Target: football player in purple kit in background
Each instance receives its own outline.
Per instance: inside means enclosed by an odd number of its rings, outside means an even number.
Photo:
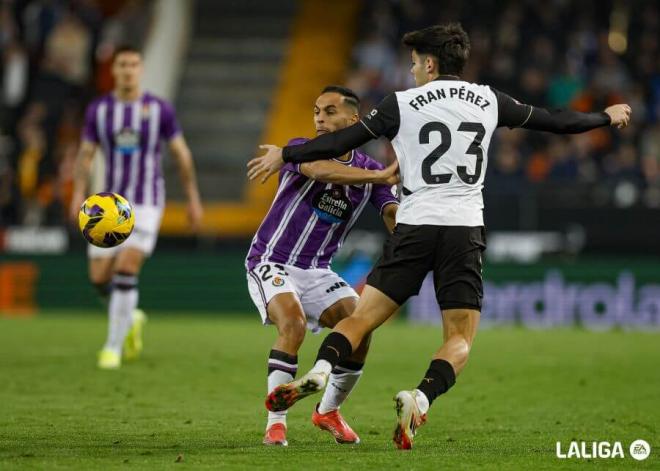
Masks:
[[[362,152],[354,150],[337,159],[284,166],[279,175],[279,186],[274,201],[252,241],[246,261],[248,288],[264,324],[275,324],[279,335],[269,354],[267,384],[269,392],[281,384],[290,382],[295,376],[297,368],[297,353],[305,337],[306,327],[315,332],[324,327],[332,328],[337,322],[353,313],[359,296],[341,277],[329,268],[332,259],[368,202],[380,212],[388,231],[393,231],[398,202],[393,185],[398,182],[397,164],[386,168]],[[369,342],[367,338],[349,359],[337,365],[331,376],[328,389],[312,414],[313,425],[330,432],[338,443],[359,443],[359,438],[337,411],[360,377]],[[314,105],[314,121],[317,135],[345,128],[358,121],[359,99],[351,90],[336,85],[324,89]],[[263,444],[286,446],[286,412],[269,412]],[[304,143],[309,139],[290,140],[289,145]]]
[[[88,247],[89,277],[103,298],[108,299],[109,321],[107,340],[99,355],[98,366],[103,369],[115,369],[120,367],[122,359],[134,359],[138,357],[142,348],[141,331],[146,318],[138,308],[138,275],[145,260],[152,252],[155,246],[165,201],[165,190],[161,167],[161,140],[165,140],[179,168],[182,185],[188,200],[188,217],[192,229],[197,231],[201,222],[203,211],[197,186],[192,156],[177,122],[172,105],[162,99],[142,90],[140,85],[143,69],[141,53],[137,49],[127,46],[116,49],[111,70],[116,83],[113,92],[95,99],[87,108],[81,146],[76,165],[73,195],[70,210],[70,218],[76,221],[80,207],[86,196],[92,161],[98,147],[103,152],[105,160],[105,176],[104,191],[121,194],[132,204],[135,212],[135,225],[133,233],[122,245],[112,248]]]

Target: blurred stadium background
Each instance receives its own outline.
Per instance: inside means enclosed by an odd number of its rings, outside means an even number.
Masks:
[[[486,188],[486,218],[489,235],[485,319],[493,323],[523,323],[537,326],[579,323],[600,328],[627,326],[658,328],[660,319],[660,8],[656,1],[504,1],[340,0],[329,7],[321,0],[152,0],[3,0],[0,4],[0,311],[6,315],[31,315],[44,308],[85,309],[98,306],[86,281],[85,242],[65,220],[84,107],[93,96],[112,89],[109,65],[113,49],[124,42],[139,45],[145,53],[146,88],[173,101],[196,162],[206,213],[203,234],[194,237],[186,227],[185,208],[172,162],[164,161],[169,199],[158,248],[143,272],[141,303],[146,309],[252,312],[241,268],[248,242],[269,205],[275,182],[247,184],[244,166],[260,142],[283,144],[292,136],[313,136],[311,105],[323,86],[335,83],[350,86],[362,97],[364,113],[390,91],[411,86],[408,52],[397,46],[401,33],[440,21],[461,20],[471,37],[472,51],[465,79],[488,83],[528,103],[595,111],[617,102],[632,104],[633,124],[620,133],[604,128],[572,137],[500,129],[491,149]],[[335,264],[352,283],[359,285],[379,251],[384,234],[376,213],[363,217]],[[432,299],[424,292],[406,307],[411,320],[438,322]],[[378,140],[367,147],[371,154],[386,163],[394,159],[389,144]]]

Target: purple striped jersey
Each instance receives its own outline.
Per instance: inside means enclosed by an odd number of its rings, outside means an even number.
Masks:
[[[366,205],[370,203],[381,212],[388,203],[399,203],[391,186],[369,184],[361,185],[339,185],[314,181],[301,173],[299,165],[288,163],[280,170],[278,191],[269,210],[252,241],[246,261],[246,269],[251,270],[261,262],[270,262],[292,265],[303,269],[316,268],[328,268],[334,255],[340,247]],[[358,150],[354,150],[349,161],[345,162],[337,161],[355,167],[370,169],[383,169],[382,165]],[[307,139],[298,138],[290,141],[289,145],[305,143]]]
[[[132,102],[119,101],[112,93],[95,99],[87,108],[83,133],[83,139],[100,145],[105,157],[105,176],[104,191],[119,193],[133,204],[152,206],[164,206],[165,190],[161,166],[161,140],[169,141],[181,132],[172,106],[164,100],[145,92],[140,98]]]

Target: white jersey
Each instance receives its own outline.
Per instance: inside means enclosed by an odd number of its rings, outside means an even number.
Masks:
[[[422,86],[392,94],[361,121],[375,135],[386,135],[391,141],[399,163],[403,192],[401,204],[397,214],[397,223],[417,225],[468,226],[483,226],[483,201],[482,192],[486,170],[490,140],[498,124],[498,102],[496,93],[489,87],[442,76]],[[390,129],[390,135],[381,130]]]

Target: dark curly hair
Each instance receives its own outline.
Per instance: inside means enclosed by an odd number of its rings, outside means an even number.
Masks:
[[[468,35],[462,27],[460,23],[447,23],[449,24],[436,25],[419,30],[406,33],[403,37],[402,43],[416,51],[419,54],[428,54],[433,56],[438,60],[440,73],[444,74],[459,75],[461,74],[469,56],[470,48],[470,43]]]

